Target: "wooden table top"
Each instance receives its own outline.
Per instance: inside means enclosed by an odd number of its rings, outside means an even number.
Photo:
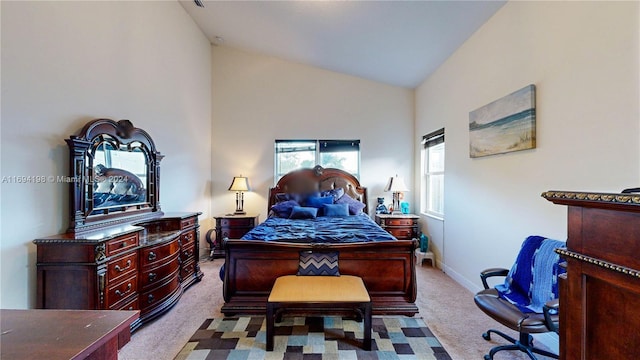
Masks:
[[[1,309],[0,314],[1,335],[0,340],[0,357],[5,360],[12,359],[81,359],[92,353],[104,343],[105,338],[114,336],[123,331],[129,331],[130,324],[139,317],[139,311],[107,310],[9,310]]]

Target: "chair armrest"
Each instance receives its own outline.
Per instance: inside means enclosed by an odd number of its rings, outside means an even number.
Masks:
[[[483,270],[480,274],[480,275],[483,285],[485,289],[489,289],[489,286],[487,282],[487,279],[491,277],[500,276],[505,277],[507,276],[509,271],[508,269],[500,268],[491,268]]]
[[[553,315],[557,315],[559,310],[559,299],[555,299],[553,300],[547,301],[543,307],[543,312],[546,326],[550,330],[554,332],[559,333],[559,329],[558,328],[553,321],[551,317]]]

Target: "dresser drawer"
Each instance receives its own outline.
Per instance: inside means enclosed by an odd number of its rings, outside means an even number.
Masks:
[[[134,275],[117,284],[108,287],[106,293],[106,303],[108,308],[115,306],[120,302],[129,297],[137,293],[137,274]]]
[[[194,226],[196,224],[197,220],[196,216],[191,218],[182,220],[181,223],[181,229],[183,229]]]
[[[181,273],[182,281],[184,281],[189,278],[188,277],[193,275],[195,272],[195,262],[194,260],[190,260],[185,262],[184,262],[181,267]]]
[[[106,244],[107,256],[113,256],[133,248],[137,247],[139,242],[138,233],[131,234],[107,241]]]
[[[111,310],[139,310],[139,297],[136,295],[122,302],[119,302],[115,304],[110,307]]]
[[[160,245],[143,248],[140,252],[140,265],[143,269],[151,266],[151,267],[165,262],[167,258],[175,254],[179,251],[179,242],[175,239],[167,243]]]
[[[193,245],[195,242],[196,237],[196,233],[195,230],[191,230],[181,235],[181,244],[183,247],[190,244]]]
[[[183,246],[180,252],[180,257],[183,263],[193,258],[194,256],[195,248],[194,244],[190,244],[186,246]]]
[[[223,218],[219,220],[221,228],[222,227],[249,227],[251,228],[255,226],[254,218],[239,218],[235,219],[231,218]]]
[[[110,284],[121,281],[121,279],[126,277],[133,273],[137,272],[137,252],[132,252],[132,253],[111,261],[107,265],[108,283]]]
[[[395,219],[391,218],[389,219],[384,219],[384,222],[385,226],[413,226],[417,225],[417,220],[415,219],[409,219],[399,218]]]
[[[240,229],[236,228],[232,229],[226,229],[222,228],[224,229],[220,229],[220,239],[226,239],[224,238],[233,239],[238,239],[245,235],[251,229],[249,228]]]
[[[164,264],[156,268],[154,268],[141,272],[140,285],[143,290],[146,290],[161,283],[165,281],[172,275],[178,271],[180,263],[176,255],[175,258]]]
[[[145,292],[140,296],[140,307],[143,314],[151,310],[155,305],[161,305],[163,301],[178,290],[180,285],[177,272],[168,280],[168,281],[161,286],[151,291]]]
[[[412,227],[398,228],[392,228],[388,227],[384,229],[386,230],[395,237],[400,240],[409,240],[415,238],[417,238],[417,228]]]

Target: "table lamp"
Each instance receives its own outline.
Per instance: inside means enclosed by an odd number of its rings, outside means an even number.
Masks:
[[[248,178],[242,176],[234,177],[231,185],[228,190],[236,192],[236,206],[235,215],[243,215],[247,213],[243,210],[244,196],[244,192],[249,190]]]
[[[386,192],[392,192],[393,196],[392,215],[401,214],[400,207],[400,196],[401,192],[410,191],[405,184],[403,178],[397,176],[391,177],[388,182],[384,190]]]

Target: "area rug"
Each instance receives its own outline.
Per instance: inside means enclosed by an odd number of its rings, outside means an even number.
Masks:
[[[374,316],[372,322],[372,351],[366,351],[361,348],[363,336],[363,323],[353,319],[334,316],[318,317],[284,317],[281,322],[276,324],[274,342],[274,351],[266,352],[266,322],[264,316],[241,316],[218,319],[207,319],[195,333],[174,360],[210,360],[227,359],[231,360],[284,359],[318,360],[323,359],[432,359],[443,360],[451,358],[421,318],[412,318],[400,316]]]

